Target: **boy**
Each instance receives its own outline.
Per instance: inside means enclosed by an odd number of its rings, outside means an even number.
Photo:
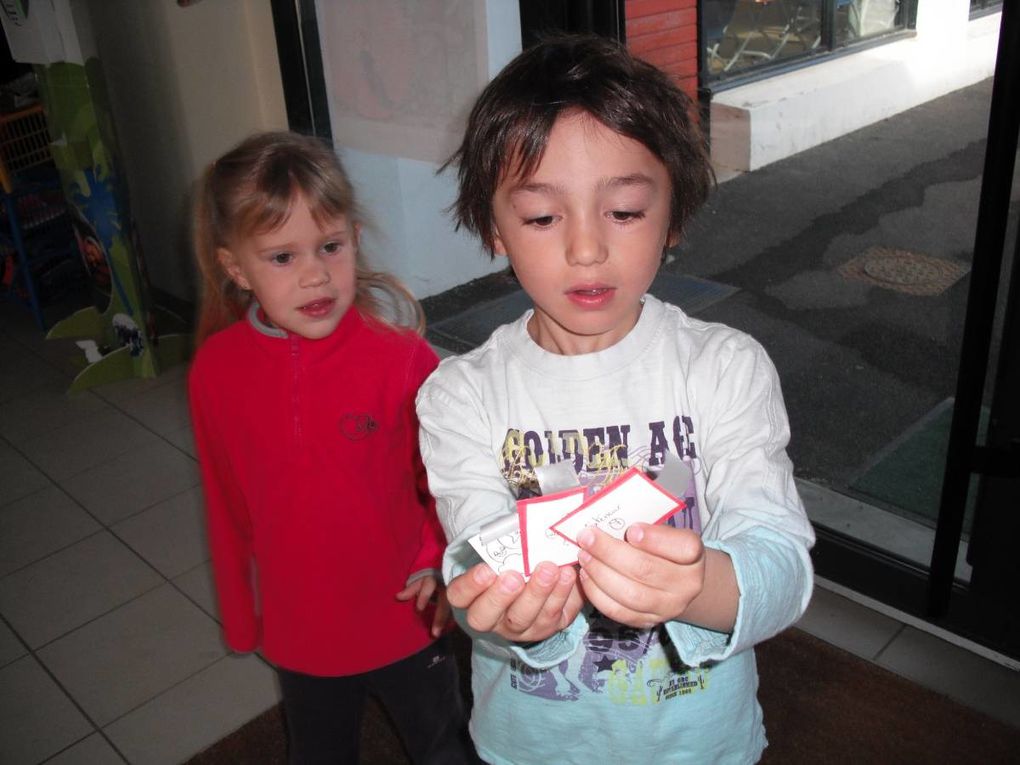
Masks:
[[[589,36],[548,39],[518,56],[482,91],[456,155],[460,185],[455,211],[458,222],[478,234],[491,253],[506,256],[535,309],[499,329],[478,350],[444,361],[418,394],[422,452],[449,544],[444,562],[449,598],[473,639],[473,735],[481,757],[492,763],[587,763],[605,756],[631,763],[758,761],[765,744],[752,646],[794,623],[811,597],[813,533],[798,497],[785,447],[790,435],[777,376],[764,350],[747,335],[721,325],[698,321],[646,294],[666,249],[679,241],[684,225],[708,194],[712,172],[687,99],[660,71],[633,58],[617,44]],[[515,500],[539,490],[535,467],[571,460],[582,485],[632,465],[656,474],[668,452],[686,461],[694,472],[694,529],[634,523],[620,541],[592,528],[579,534],[579,570],[542,561],[527,582],[513,571],[496,575],[464,542],[482,526],[515,510]]]

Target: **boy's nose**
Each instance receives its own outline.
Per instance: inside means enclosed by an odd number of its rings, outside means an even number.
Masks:
[[[597,227],[588,222],[578,221],[571,229],[566,253],[568,264],[582,266],[595,265],[605,261],[608,255],[608,250]]]

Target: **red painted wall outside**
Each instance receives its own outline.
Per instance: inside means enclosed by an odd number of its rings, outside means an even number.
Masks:
[[[697,0],[625,0],[626,41],[628,47],[632,53],[667,72],[692,99],[697,100],[698,43],[697,38]]]

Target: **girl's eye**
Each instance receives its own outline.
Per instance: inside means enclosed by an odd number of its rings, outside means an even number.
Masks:
[[[290,262],[294,256],[287,252],[280,252],[274,254],[270,257],[270,261],[274,264],[279,265],[284,265]]]
[[[343,243],[339,241],[330,241],[325,243],[322,248],[325,253],[330,254],[335,254],[341,251],[343,247]]]
[[[644,217],[644,212],[640,211],[628,211],[618,210],[610,212],[610,217],[617,222],[627,222],[640,219]]]

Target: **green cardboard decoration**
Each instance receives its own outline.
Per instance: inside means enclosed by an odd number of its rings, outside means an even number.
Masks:
[[[155,377],[161,369],[188,359],[191,345],[190,335],[159,336],[150,300],[147,275],[123,184],[116,170],[115,138],[99,62],[93,58],[84,65],[63,62],[36,66],[39,87],[53,141],[51,149],[70,208],[80,251],[93,284],[97,304],[83,309],[56,323],[46,337],[79,339],[87,365],[70,385],[73,391],[130,377]]]

